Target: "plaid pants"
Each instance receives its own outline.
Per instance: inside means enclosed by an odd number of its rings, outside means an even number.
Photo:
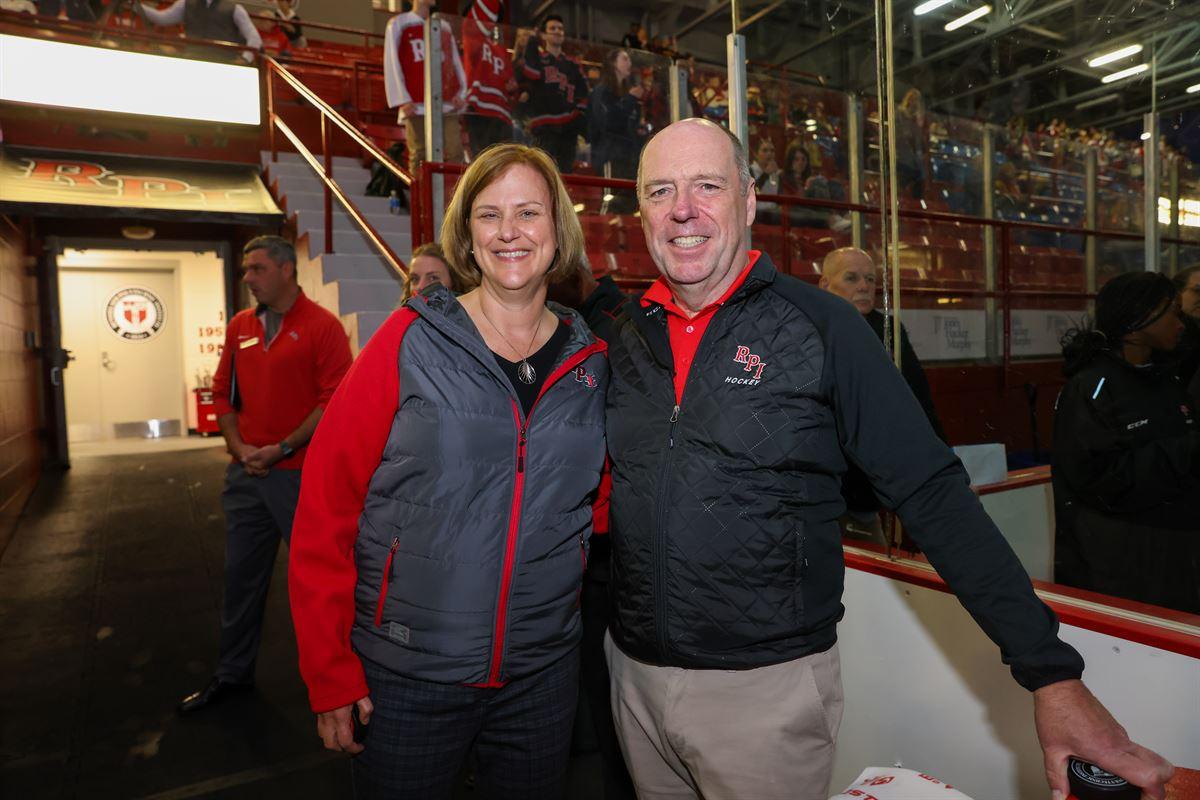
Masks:
[[[363,664],[374,709],[364,744],[366,749],[352,760],[355,800],[440,800],[452,797],[457,776],[473,746],[476,758],[476,776],[481,798],[500,800],[558,800],[564,796],[572,728],[578,692],[579,655],[577,650],[535,674],[514,680],[499,689],[439,684],[407,678],[365,660]]]

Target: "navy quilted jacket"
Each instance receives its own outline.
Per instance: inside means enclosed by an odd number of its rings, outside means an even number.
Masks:
[[[937,570],[1001,651],[1019,683],[1030,689],[1082,674],[1082,658],[1058,638],[1056,615],[1036,597],[1026,573],[970,489],[962,464],[933,432],[924,412],[862,317],[844,300],[778,272],[763,254],[740,287],[715,314],[703,337],[678,407],[673,392],[673,365],[663,308],[633,300],[601,314],[605,295],[615,302],[616,286],[606,284],[589,301],[591,325],[608,342],[611,376],[605,429],[612,463],[611,528],[614,641],[630,656],[655,664],[694,668],[748,668],[786,661],[832,647],[841,616],[844,571],[838,518],[844,511],[840,482],[851,462],[867,475],[881,500],[896,511]]]

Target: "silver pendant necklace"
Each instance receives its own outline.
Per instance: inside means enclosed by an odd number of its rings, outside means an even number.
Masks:
[[[544,315],[539,313],[538,322],[526,354],[518,363],[517,372],[518,379],[527,386],[535,383],[537,379],[537,373],[533,366],[529,363],[528,358],[533,354],[532,350],[537,338]],[[482,302],[480,302],[480,312],[496,332],[515,354],[520,355],[521,351],[515,348],[488,316],[484,310]]]

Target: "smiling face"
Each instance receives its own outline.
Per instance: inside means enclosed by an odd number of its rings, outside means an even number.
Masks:
[[[470,211],[470,228],[474,261],[481,270],[483,283],[497,289],[515,291],[542,286],[554,259],[557,243],[550,189],[542,175],[530,166],[518,163],[510,167],[476,196]]]
[[[639,171],[640,212],[648,250],[665,279],[676,286],[692,287],[705,295],[722,293],[707,291],[728,286],[745,262],[745,230],[754,221],[755,193],[747,187],[745,193],[731,141],[726,133],[713,124],[692,119],[674,123],[653,138],[644,150]]]

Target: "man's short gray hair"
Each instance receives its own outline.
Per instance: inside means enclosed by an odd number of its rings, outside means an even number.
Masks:
[[[255,250],[265,249],[270,260],[281,267],[285,263],[296,264],[296,254],[294,246],[289,242],[281,237],[274,235],[261,235],[250,240],[244,247],[242,252],[244,256]]]
[[[707,119],[694,117],[685,120],[711,127],[722,132],[728,139],[732,147],[736,171],[738,175],[741,194],[745,196],[748,192],[751,182],[751,173],[748,155],[745,146],[730,130]],[[643,147],[639,159],[637,175],[637,190],[640,197],[642,185],[644,155],[650,143],[667,128],[663,128],[650,138]]]

